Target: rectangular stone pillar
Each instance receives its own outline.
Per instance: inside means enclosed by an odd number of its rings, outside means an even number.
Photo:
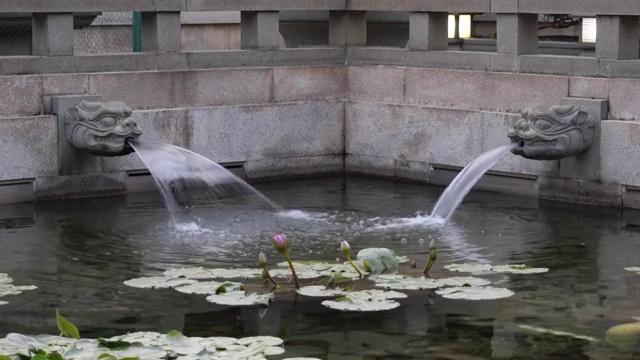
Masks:
[[[448,13],[442,12],[411,12],[409,19],[410,32],[409,37],[408,47],[413,50],[442,51],[448,49]]]
[[[73,13],[34,13],[32,17],[32,55],[51,56],[73,56]]]
[[[176,52],[181,50],[181,27],[180,12],[142,12],[142,27],[141,48],[143,52]]]
[[[366,11],[330,11],[329,26],[329,45],[332,46],[342,47],[353,46],[366,46],[367,34],[367,15]]]
[[[638,16],[597,16],[596,58],[609,59],[638,59],[639,55],[640,31],[639,19]]]
[[[497,52],[500,54],[513,54],[517,55],[534,54],[538,54],[538,14],[497,14]]]
[[[279,11],[241,11],[241,49],[278,49],[280,41],[279,24]]]

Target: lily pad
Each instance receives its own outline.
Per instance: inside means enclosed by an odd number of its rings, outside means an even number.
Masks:
[[[175,291],[176,290],[183,293],[196,294],[207,295],[211,294],[215,294],[219,288],[223,283],[221,282],[209,281],[207,282],[197,282],[185,285],[175,287]]]
[[[0,301],[0,306],[8,304],[8,302],[4,301]]]
[[[541,333],[546,333],[561,336],[573,337],[573,338],[585,340],[593,342],[599,342],[599,340],[593,337],[571,333],[569,332],[555,330],[538,327],[527,325],[518,325],[519,328],[536,332]]]
[[[4,273],[0,273],[0,284],[9,284],[13,282],[13,280],[12,278],[7,275],[9,274]]]
[[[373,270],[372,273],[392,273],[398,270],[398,259],[394,253],[394,252],[386,248],[367,248],[359,251],[357,255],[357,260],[362,262],[367,261],[371,266]]]
[[[142,288],[149,288],[153,289],[162,288],[173,288],[179,286],[187,285],[196,283],[196,281],[190,279],[180,278],[162,277],[158,276],[156,277],[148,277],[136,278],[125,281],[124,280],[124,284],[131,287]]]
[[[638,273],[639,275],[640,273],[640,267],[627,267],[625,268],[624,269],[624,270]],[[0,280],[1,282],[1,278]]]
[[[370,312],[391,310],[400,306],[400,303],[392,300],[386,300],[372,301],[360,300],[341,299],[337,300],[326,300],[321,303],[322,305],[336,310],[358,312]]]
[[[308,286],[302,287],[296,291],[297,293],[304,296],[317,297],[331,297],[343,295],[348,292],[341,289],[335,288],[328,288],[325,286],[319,285],[317,286]]]
[[[436,294],[440,295],[445,298],[450,299],[475,300],[491,300],[510,297],[514,295],[514,292],[508,289],[488,286],[484,287],[476,287],[472,286],[468,287],[460,286],[462,287],[450,287],[436,290]]]
[[[388,289],[403,290],[414,290],[435,289],[450,286],[460,287],[467,286],[484,286],[490,284],[490,281],[481,278],[471,277],[455,277],[439,279],[424,278],[424,277],[417,278],[400,275],[379,275],[374,279],[375,283],[375,286]]]
[[[248,345],[260,343],[261,344],[265,344],[269,346],[278,346],[284,343],[283,339],[277,337],[269,336],[256,336],[252,337],[247,337],[236,340],[238,344],[247,346]]]
[[[17,286],[10,283],[0,283],[0,297],[1,297],[9,295],[18,295],[25,291],[33,290],[37,289],[37,286],[31,285],[21,286]]]
[[[396,299],[407,298],[408,296],[407,294],[395,291],[386,291],[374,289],[370,290],[365,290],[349,292],[344,296],[354,301],[358,301],[362,300],[369,301],[379,301],[392,299]]]
[[[480,263],[463,263],[461,264],[450,264],[443,267],[446,269],[457,272],[480,273],[484,273],[488,272],[499,273],[528,274],[544,273],[550,270],[547,268],[536,268],[523,264],[495,265]]]
[[[210,269],[206,269],[202,267],[197,267],[195,268],[184,268],[167,270],[162,274],[168,277],[182,277],[190,279],[214,279],[219,278],[226,279],[241,278],[245,279],[258,278],[261,276],[261,269],[250,269],[246,268],[232,269],[216,268]]]
[[[274,293],[263,294],[251,293],[246,293],[243,291],[232,291],[234,292],[220,293],[222,294],[211,295],[206,298],[207,301],[220,305],[239,306],[264,305],[268,305],[274,298]]]

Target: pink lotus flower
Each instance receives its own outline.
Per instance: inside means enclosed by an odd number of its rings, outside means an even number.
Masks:
[[[275,234],[273,238],[273,244],[276,249],[279,253],[284,254],[288,249],[288,244],[286,238],[284,234]]]

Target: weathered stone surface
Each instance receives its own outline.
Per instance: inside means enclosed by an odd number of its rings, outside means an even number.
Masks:
[[[347,72],[345,66],[319,66],[317,67],[277,67],[273,69],[273,94],[275,102],[304,101],[329,100],[346,99],[346,92]]]
[[[391,177],[395,177],[395,160],[391,158],[385,158],[361,155],[347,154],[345,158],[345,170],[347,173],[351,173]]]
[[[559,99],[566,96],[568,92],[568,77],[532,75],[446,70],[414,68],[407,68],[405,72],[406,86],[406,100],[410,103],[452,108],[490,110],[504,112],[517,112],[534,104],[549,105],[557,104]]]
[[[583,97],[590,98],[609,99],[609,89],[610,79],[597,78],[571,77],[569,79],[569,96],[574,97]]]
[[[174,110],[142,111],[134,111],[132,117],[143,133],[140,139],[165,143],[187,148],[189,147],[189,143],[190,131],[186,109],[178,109]],[[135,153],[124,157],[103,158],[103,171],[108,172],[126,170],[131,170],[146,169],[146,167]]]
[[[367,15],[366,11],[329,11],[329,45],[341,47],[350,46],[366,46],[367,30]]]
[[[32,56],[2,56],[0,59],[0,76],[9,75],[23,75],[38,74],[42,72],[42,62],[40,57]]]
[[[640,141],[640,123],[624,121],[608,120],[601,123],[601,177],[603,182],[640,186]]]
[[[538,51],[538,14],[497,14],[497,52],[500,54],[536,54]]]
[[[65,199],[72,198],[85,197],[106,196],[122,194],[126,194],[126,173],[96,174],[76,176],[41,177],[36,179],[35,187],[36,189],[36,200]]]
[[[347,49],[347,63],[351,65],[375,65],[398,66],[420,66],[432,68],[440,68],[470,70],[491,70],[491,59],[493,54],[489,53],[465,51],[414,51],[406,49],[396,48],[353,47]]]
[[[345,53],[345,48],[298,48],[294,49],[264,50],[240,51],[209,51],[188,53],[188,58],[189,68],[194,69],[225,68],[236,68],[241,65],[246,67],[285,66],[304,66],[327,65],[344,65]]]
[[[227,162],[266,159],[276,159],[325,155],[343,153],[344,144],[343,139],[344,106],[342,102],[330,102],[316,103],[315,102],[300,104],[231,106],[197,109],[192,109],[189,113],[189,120],[191,124],[191,150],[218,162]]]
[[[606,72],[601,70],[599,66],[599,60],[590,57],[570,56],[546,55],[522,55],[518,57],[518,71],[522,73],[544,74],[557,75],[588,76],[605,76]]]
[[[110,100],[124,101],[135,110],[146,109],[205,106],[266,103],[271,97],[272,69],[222,69],[220,70],[165,72],[125,73],[89,75],[90,93],[99,94]]]
[[[31,202],[35,200],[35,194],[33,180],[28,180],[24,181],[9,181],[0,183],[0,204],[14,204],[18,203]],[[16,218],[16,207],[11,207],[7,209],[0,209],[0,219],[6,216],[7,219]],[[31,213],[35,216],[35,209],[31,209],[26,213]],[[18,211],[22,210],[22,208]]]
[[[638,16],[611,16],[598,14],[597,19],[597,32],[596,53],[596,58],[615,59],[638,59],[640,47],[639,40],[640,42],[640,26],[638,22]]]
[[[68,56],[46,57],[41,58],[41,70],[43,74],[70,73],[120,72],[127,71],[149,71],[157,69],[156,54],[152,53],[123,53],[121,54],[102,54],[78,56]]]
[[[279,11],[241,11],[241,47],[243,50],[258,49],[278,49],[280,37],[279,28]]]
[[[404,100],[404,77],[405,69],[399,67],[377,66],[350,66],[347,68],[348,76],[347,84],[348,90],[348,99],[351,101],[365,101],[391,103],[402,103]]]
[[[328,155],[326,156],[298,157],[281,159],[271,159],[251,160],[246,163],[245,168],[248,179],[272,178],[275,177],[296,176],[322,174],[341,173],[344,171],[344,163],[342,155]]]
[[[181,47],[181,36],[180,32],[181,28],[180,12],[142,12],[142,40],[141,38],[142,51],[159,53],[180,51]]]
[[[110,195],[125,194],[127,187],[126,182],[127,174],[124,172],[116,172],[116,173],[84,175],[81,176],[82,195],[83,197],[104,196]]]
[[[365,156],[463,166],[481,153],[482,139],[482,114],[477,112],[410,106],[404,106],[364,103],[348,103],[346,114],[346,153]]]
[[[88,82],[88,74],[69,74],[67,75],[46,75],[42,76],[43,95],[55,95],[78,94],[87,94],[89,89]]]
[[[70,56],[74,54],[73,44],[73,12],[68,12],[73,10],[69,8],[66,13],[36,13],[32,14],[32,55],[55,56]]]
[[[482,122],[482,132],[480,136],[482,137],[482,153],[500,146],[508,144],[510,140],[507,136],[508,131],[512,128],[513,124],[520,118],[520,115],[514,114],[484,112],[481,114]],[[559,161],[540,161],[532,160],[510,154],[505,154],[492,168],[492,170],[501,171],[512,173],[551,176],[558,176],[559,166]]]
[[[491,54],[491,71],[502,72],[518,72],[518,55],[510,54]]]
[[[465,13],[481,13],[490,12],[490,0],[428,0],[424,1],[404,0],[397,0],[393,1],[383,0],[350,0],[347,4],[347,8],[351,10],[386,11],[415,11],[438,12]]]
[[[10,116],[14,115],[21,116],[35,115],[40,114],[42,107],[42,102],[41,98],[42,90],[42,78],[39,76],[9,76],[5,77],[0,77],[0,116]]]
[[[57,175],[58,170],[57,145],[57,119],[52,116],[38,116],[36,117],[12,118],[0,119],[0,141],[3,149],[0,153],[0,162],[2,170],[0,174],[0,180],[7,180],[32,178]]]
[[[423,181],[425,182],[429,180],[430,164],[426,162],[410,161],[405,160],[395,159],[395,163],[394,176],[398,178],[405,179]]]
[[[596,182],[562,178],[541,177],[539,180],[539,194],[540,198],[558,201],[600,206],[620,207],[622,204],[622,185],[602,182]]]
[[[413,50],[440,51],[448,50],[448,12],[410,12],[409,23],[410,31],[407,47]]]
[[[640,80],[628,79],[611,79],[610,82],[609,93],[610,119],[632,120],[636,120],[640,118]]]

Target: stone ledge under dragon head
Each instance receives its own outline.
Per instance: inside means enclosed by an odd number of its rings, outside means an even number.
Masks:
[[[128,155],[135,150],[128,144],[128,140],[138,140],[142,132],[138,127],[135,121],[131,118],[132,110],[122,102],[88,102],[84,101],[68,109],[65,115],[65,128],[68,140],[73,147],[86,151],[94,155],[110,157]]]
[[[555,160],[580,154],[586,151],[592,146],[596,133],[597,121],[588,113],[575,106],[554,106],[550,107],[540,106],[535,106],[522,111],[522,118],[518,120],[508,134],[511,141],[518,144],[511,152],[529,159],[542,160]]]

